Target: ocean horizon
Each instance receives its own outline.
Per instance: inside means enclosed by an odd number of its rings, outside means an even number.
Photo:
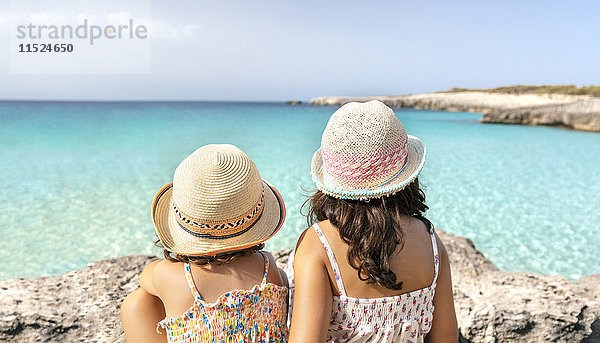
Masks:
[[[291,249],[307,223],[300,211],[301,206],[315,188],[310,177],[310,162],[329,117],[338,107],[332,106],[289,105],[274,102],[112,101],[0,101],[0,184],[6,197],[0,205],[0,257],[4,261],[0,279],[54,275],[82,267],[92,261],[134,254],[160,254],[154,243],[155,235],[150,216],[150,205],[154,195],[164,184],[172,181],[173,173],[180,161],[200,146],[211,143],[230,143],[239,147],[254,160],[262,176],[280,191],[287,206],[287,218],[281,231],[267,242],[267,249]],[[472,239],[477,249],[503,270],[562,275],[574,280],[584,275],[600,273],[598,258],[600,211],[600,134],[545,127],[481,124],[477,113],[394,109],[408,133],[422,138],[427,148],[425,165],[420,177],[430,208],[426,215],[438,229]]]

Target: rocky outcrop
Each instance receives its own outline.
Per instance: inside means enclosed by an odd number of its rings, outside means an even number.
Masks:
[[[409,108],[463,112],[483,113],[481,121],[485,123],[493,123],[558,126],[578,130],[600,132],[600,98],[585,96],[550,94],[546,95],[526,94],[519,95],[483,92],[444,92],[436,93],[388,96],[358,97],[321,97],[312,99],[309,104],[318,105],[341,105],[353,101],[367,101],[377,99],[392,107],[401,108],[407,107]]]
[[[560,276],[544,276],[521,272],[513,273],[501,271],[475,249],[472,242],[467,239],[439,232],[449,253],[452,266],[455,302],[460,329],[460,342],[600,342],[600,275],[585,276],[575,283]],[[138,286],[139,276],[143,267],[155,258],[150,256],[131,256],[92,263],[86,268],[57,276],[34,279],[14,279],[0,282],[0,340],[11,342],[125,342],[119,315],[120,305],[124,297]],[[286,263],[289,251],[274,252],[279,264]]]
[[[45,277],[34,279],[13,279],[0,282],[0,340],[10,342],[111,342],[119,340],[122,334],[119,311],[120,304],[126,295],[138,287],[139,276],[144,266],[155,258],[148,256],[132,256],[122,258],[91,263],[85,269],[69,272],[59,276]]]
[[[600,98],[589,98],[567,103],[536,106],[527,106],[518,108],[502,110],[491,110],[485,113],[482,117],[482,122],[493,123],[539,125],[559,126],[584,131],[596,131],[600,132]]]
[[[460,342],[600,342],[600,274],[583,277],[575,283],[562,276],[547,276],[522,272],[512,273],[499,270],[474,247],[472,241],[462,237],[446,234],[440,235],[448,251],[452,268],[455,304],[460,331]]]

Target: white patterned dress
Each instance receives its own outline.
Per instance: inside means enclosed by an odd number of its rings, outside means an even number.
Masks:
[[[419,343],[424,341],[425,336],[431,329],[434,308],[433,301],[439,268],[439,257],[434,229],[430,228],[434,259],[434,278],[431,286],[396,296],[377,298],[355,298],[347,296],[336,259],[328,242],[318,224],[314,224],[313,228],[321,241],[329,259],[340,294],[339,296],[333,296],[333,306],[327,334],[327,342],[374,342]],[[286,269],[290,283],[290,295],[293,299],[294,282],[293,269],[293,251]]]

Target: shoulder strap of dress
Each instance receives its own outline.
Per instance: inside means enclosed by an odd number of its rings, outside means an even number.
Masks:
[[[184,271],[188,285],[191,291],[195,298],[202,300],[202,299],[195,285],[191,271],[191,267],[190,267],[189,263],[184,263]]]
[[[437,284],[436,283],[439,271],[439,257],[437,244],[436,237],[433,225],[430,224],[430,233],[432,241],[433,252],[434,258],[434,274],[433,285]]]
[[[265,268],[263,278],[261,283],[261,287],[263,287],[265,286],[267,282],[267,278],[269,267],[269,259],[267,255],[266,255],[261,251],[259,251],[262,256],[263,256],[265,263]]]
[[[345,288],[344,288],[340,273],[338,264],[333,252],[326,238],[321,229],[316,222],[313,227],[323,246],[328,256],[332,269],[334,273],[334,277],[339,291],[342,296],[346,296]]]

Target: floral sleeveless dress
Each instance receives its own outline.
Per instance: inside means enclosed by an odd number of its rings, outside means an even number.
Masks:
[[[286,320],[288,288],[266,282],[269,268],[269,258],[263,254],[265,261],[265,269],[262,281],[260,286],[256,285],[250,290],[235,290],[224,293],[213,303],[207,303],[203,301],[195,286],[189,264],[185,264],[185,274],[190,289],[195,298],[192,305],[184,314],[177,318],[166,318],[157,324],[167,332],[168,342],[177,343],[216,342],[267,342],[271,343],[287,341],[288,331]]]
[[[314,224],[313,227],[323,246],[328,256],[340,294],[339,296],[333,296],[333,306],[327,334],[327,342],[386,342],[421,343],[431,328],[434,310],[433,301],[439,268],[439,256],[433,226],[430,230],[434,260],[434,276],[432,284],[427,287],[397,296],[377,298],[355,298],[347,296],[336,259],[326,238],[318,224]],[[294,282],[293,277],[293,251],[286,269],[290,283],[290,294],[293,299]]]

